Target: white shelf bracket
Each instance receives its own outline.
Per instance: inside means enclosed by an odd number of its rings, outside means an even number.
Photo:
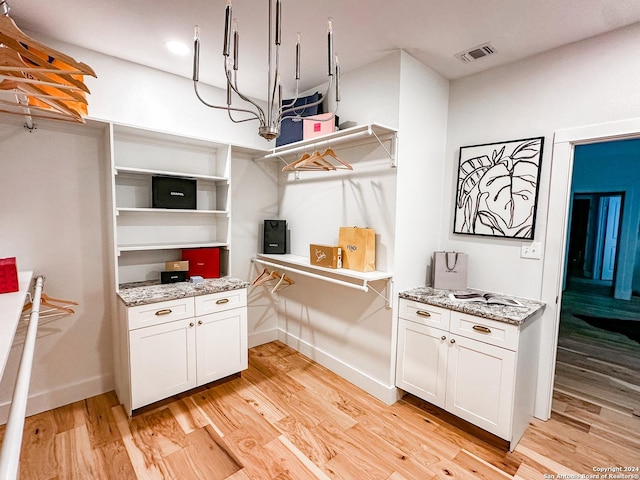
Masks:
[[[391,147],[391,151],[386,147],[384,143],[371,127],[370,125],[368,131],[370,135],[374,136],[377,141],[387,154],[391,161],[391,167],[393,168],[397,167],[397,133],[393,134],[390,139]]]

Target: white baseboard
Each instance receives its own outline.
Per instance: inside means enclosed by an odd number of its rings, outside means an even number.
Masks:
[[[394,386],[388,386],[347,364],[341,360],[294,336],[280,329],[278,329],[279,340],[334,372],[378,399],[386,404],[391,405],[400,399],[405,394],[401,390]]]
[[[274,327],[274,329],[253,333],[248,336],[248,347],[250,348],[267,343],[278,340],[278,329]]]
[[[91,378],[79,383],[63,386],[54,390],[36,393],[29,395],[27,403],[26,416],[30,416],[95,396],[104,393],[114,390],[114,381],[113,374],[108,374],[103,376]],[[7,423],[11,403],[7,402],[0,405],[0,425]]]

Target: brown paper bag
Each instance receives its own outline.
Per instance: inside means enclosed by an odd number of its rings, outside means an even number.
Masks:
[[[434,253],[433,287],[437,289],[456,290],[465,290],[467,287],[467,255],[459,252],[448,252],[440,251]]]
[[[340,227],[338,246],[342,248],[343,264],[343,268],[364,272],[376,271],[375,260],[375,230],[370,228],[348,227]]]

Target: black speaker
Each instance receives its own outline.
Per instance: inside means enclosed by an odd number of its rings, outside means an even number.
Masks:
[[[152,176],[152,208],[158,208],[181,209],[190,209],[195,210],[197,207],[197,195],[196,197],[197,181],[194,179],[164,176]]]
[[[264,229],[263,253],[268,254],[286,254],[286,244],[287,226],[285,220],[264,220]]]

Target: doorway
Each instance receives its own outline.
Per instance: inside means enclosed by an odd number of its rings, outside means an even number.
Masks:
[[[554,399],[578,398],[604,411],[613,411],[630,416],[638,415],[640,402],[640,297],[632,295],[632,290],[637,290],[632,278],[638,262],[638,241],[637,227],[640,217],[640,210],[634,206],[640,184],[640,140],[630,138],[606,139],[590,137],[580,139],[579,145],[566,141],[563,157],[567,169],[561,180],[566,192],[570,192],[565,213],[565,250],[558,255],[561,265],[556,271],[562,279],[556,294],[557,335],[552,392]],[[550,266],[545,257],[545,276]]]
[[[556,131],[554,135],[553,152],[553,165],[549,187],[549,207],[547,216],[543,268],[542,289],[541,300],[547,305],[542,315],[541,352],[539,363],[538,389],[536,396],[536,417],[546,419],[550,417],[553,397],[561,306],[564,291],[566,263],[568,259],[567,233],[568,233],[572,197],[570,193],[573,179],[574,160],[575,150],[582,146],[620,140],[640,140],[640,118],[631,119]],[[629,284],[629,280],[633,275],[635,259],[630,256],[631,252],[635,253],[639,242],[636,229],[623,227],[621,232],[626,236],[626,240],[618,238],[617,251],[616,292],[623,296],[631,297],[631,291],[622,291],[621,285]],[[632,200],[627,191],[625,208],[638,212],[636,195],[640,190],[636,185]],[[637,183],[638,176],[627,176],[628,183]],[[608,174],[599,176],[606,179],[613,170],[610,168]],[[621,245],[627,241],[630,243],[623,249]],[[586,189],[585,191],[594,191],[597,189]]]
[[[571,209],[571,218],[568,236],[568,250],[566,270],[565,274],[567,290],[584,288],[586,286],[599,287],[601,294],[612,295],[619,250],[618,244],[622,222],[624,192],[603,193],[599,192],[588,192],[586,193],[574,193]]]

